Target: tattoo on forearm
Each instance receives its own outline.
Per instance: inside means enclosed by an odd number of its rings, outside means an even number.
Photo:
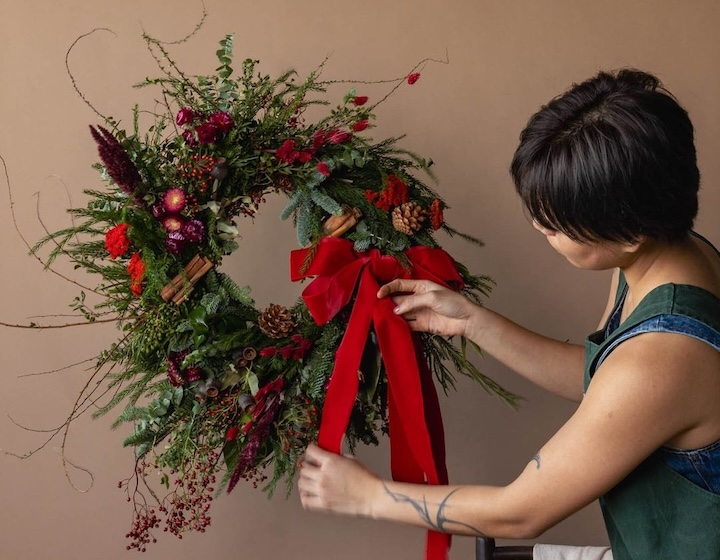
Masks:
[[[536,470],[539,470],[541,465],[541,460],[540,455],[539,453],[535,455],[532,460],[536,462]]]
[[[437,511],[434,518],[430,511],[429,505],[424,494],[421,502],[406,495],[393,492],[388,488],[386,484],[383,485],[386,492],[396,503],[406,503],[412,506],[416,511],[423,522],[435,531],[451,533],[460,529],[464,529],[477,536],[486,536],[476,528],[463,522],[449,518],[444,514],[450,497],[460,489],[458,488],[448,493],[443,499],[437,507]]]

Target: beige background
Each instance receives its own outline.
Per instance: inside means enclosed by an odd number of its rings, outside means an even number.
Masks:
[[[424,57],[449,58],[450,65],[428,65],[416,86],[405,88],[379,108],[376,139],[407,132],[403,145],[435,160],[441,191],[453,209],[446,216],[454,226],[485,239],[482,250],[448,239],[446,249],[477,272],[491,275],[498,283],[489,305],[519,322],[563,340],[579,341],[594,327],[606,299],[607,273],[578,272],[556,255],[526,221],[506,173],[520,131],[530,114],[557,92],[601,69],[630,65],[656,72],[687,106],[695,122],[703,185],[698,229],[719,244],[720,122],[720,4],[714,1],[426,0],[343,2],[328,0],[206,0],[208,23],[191,43],[171,49],[178,61],[189,73],[212,71],[217,42],[225,33],[236,33],[236,58],[257,57],[271,74],[295,66],[302,76],[331,53],[325,77],[376,80],[402,76]],[[79,86],[100,110],[128,122],[132,103],[150,98],[129,86],[156,71],[140,37],[142,28],[160,39],[174,40],[190,32],[203,10],[200,1],[160,0],[3,0],[0,27],[0,153],[8,163],[21,232],[32,242],[44,233],[35,207],[49,230],[66,225],[67,189],[74,203],[82,202],[81,189],[102,184],[90,166],[97,158],[86,126],[98,121],[73,90],[64,67],[65,51],[78,36],[100,26],[115,32],[97,33],[80,43],[69,59]],[[95,485],[86,493],[76,492],[64,478],[56,440],[28,461],[0,455],[0,559],[128,559],[124,536],[132,514],[116,484],[132,472],[132,453],[119,447],[124,434],[109,432],[109,420],[93,422],[86,416],[74,423],[67,446],[69,459],[93,472]],[[180,542],[167,536],[145,554],[152,559],[394,559],[421,559],[423,533],[416,529],[303,513],[297,498],[268,500],[260,492],[242,487],[215,503],[213,525],[206,535],[191,535]],[[443,400],[452,481],[507,484],[572,412],[572,405],[539,392],[488,358],[481,362],[482,369],[528,399],[519,412],[514,412],[466,381],[459,382],[460,391]],[[112,326],[39,332],[1,328],[0,449],[21,453],[42,442],[44,436],[18,429],[9,418],[34,429],[47,429],[61,423],[88,375],[81,367],[48,375],[24,377],[92,357],[116,336]],[[0,320],[21,323],[38,314],[65,314],[77,288],[46,272],[30,257],[14,229],[4,182],[0,206],[1,275]],[[239,282],[252,285],[258,303],[291,303],[300,289],[288,282],[287,253],[295,245],[291,226],[277,221],[281,201],[270,201],[255,224],[244,223],[242,251],[225,266]],[[572,544],[603,544],[605,539],[598,510],[593,505],[545,534],[542,541]],[[362,458],[387,475],[387,446],[361,450]],[[472,539],[454,540],[454,559],[472,558]],[[82,490],[88,486],[88,477],[75,473],[73,479]],[[384,89],[367,87],[359,90],[377,98]]]

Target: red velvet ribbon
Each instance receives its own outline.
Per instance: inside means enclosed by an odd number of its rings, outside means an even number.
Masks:
[[[403,267],[395,257],[383,255],[376,249],[360,253],[354,251],[352,242],[338,238],[329,237],[322,240],[312,256],[310,264],[304,270],[310,249],[295,250],[291,254],[291,277],[293,281],[316,276],[303,292],[302,297],[317,324],[324,325],[355,298],[346,331],[335,357],[335,366],[330,379],[322,415],[318,443],[322,448],[339,454],[359,386],[358,373],[366,340],[373,325],[387,372],[391,465],[393,480],[435,485],[448,483],[443,427],[437,393],[417,334],[412,332],[404,319],[393,312],[395,306],[390,298],[377,299],[377,292],[381,285],[397,278],[431,280],[446,287],[461,288],[463,283],[452,258],[443,250],[417,246],[404,251],[411,268]],[[446,560],[450,543],[450,535],[428,530],[426,560]]]

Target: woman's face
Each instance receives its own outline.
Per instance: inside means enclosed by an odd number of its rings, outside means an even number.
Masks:
[[[604,270],[626,266],[634,253],[633,246],[625,243],[601,241],[603,242],[576,241],[561,232],[545,228],[533,220],[533,226],[546,237],[547,241],[559,254],[563,256],[574,266],[581,269]]]

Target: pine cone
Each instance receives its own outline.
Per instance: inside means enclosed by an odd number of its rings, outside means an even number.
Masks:
[[[286,308],[280,305],[272,304],[264,311],[260,315],[258,319],[258,325],[261,331],[271,338],[277,339],[285,337],[295,328],[295,322],[291,312]]]
[[[426,218],[426,213],[419,204],[411,201],[402,204],[394,208],[392,212],[392,222],[395,229],[407,235],[411,235],[420,230]]]

